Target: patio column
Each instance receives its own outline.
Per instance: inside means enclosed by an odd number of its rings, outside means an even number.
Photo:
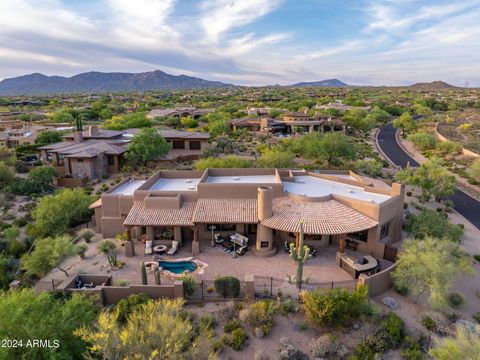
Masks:
[[[131,234],[132,228],[131,226],[127,226],[125,231],[126,231],[127,238],[125,244],[125,256],[128,257],[133,257],[135,254],[135,249],[134,244],[132,240],[132,236]]]
[[[255,247],[253,252],[256,255],[264,257],[272,256],[276,253],[276,249],[273,245],[273,234],[272,229],[268,228],[261,224],[262,221],[271,217],[273,213],[273,188],[264,186],[266,187],[259,187],[257,191],[258,217],[259,222],[257,226],[257,234]]]
[[[346,234],[341,234],[339,238],[339,244],[338,251],[341,253],[345,253],[345,252]]]
[[[154,235],[153,226],[146,226],[146,232],[147,240],[152,241],[154,240]]]
[[[192,256],[198,256],[200,252],[199,236],[199,232],[198,225],[197,225],[193,227],[193,232],[192,251]]]

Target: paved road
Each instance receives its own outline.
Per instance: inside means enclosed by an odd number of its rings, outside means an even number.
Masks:
[[[395,134],[396,130],[390,123],[380,129],[378,136],[378,143],[381,149],[392,162],[398,166],[405,167],[409,163],[413,168],[420,165],[412,158],[400,147],[396,141]],[[454,209],[479,229],[480,229],[480,202],[459,190],[456,190],[454,194],[448,198],[454,203]]]

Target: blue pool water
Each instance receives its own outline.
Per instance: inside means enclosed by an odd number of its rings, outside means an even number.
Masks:
[[[198,267],[196,263],[191,261],[181,261],[177,262],[163,261],[159,261],[159,266],[166,270],[176,274],[181,274],[185,272],[185,271],[194,272],[197,268]]]

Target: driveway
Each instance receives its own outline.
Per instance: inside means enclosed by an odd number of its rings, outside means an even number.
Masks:
[[[407,162],[413,167],[419,166],[418,162],[417,162],[407,154],[397,142],[395,136],[396,130],[390,123],[381,128],[378,134],[378,145],[385,154],[394,164],[403,168],[407,166]],[[447,199],[453,201],[455,210],[463,216],[480,230],[480,202],[459,190],[455,190],[455,193]]]

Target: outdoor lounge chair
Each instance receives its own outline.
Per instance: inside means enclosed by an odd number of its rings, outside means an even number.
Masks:
[[[317,250],[318,249],[315,248],[311,249],[310,254],[313,256],[311,257],[316,257]]]
[[[220,245],[222,245],[223,244],[225,240],[223,236],[219,234],[214,234],[214,240],[215,244]]]
[[[290,247],[288,242],[286,240],[284,243],[284,249],[285,253],[290,253]]]
[[[153,252],[152,247],[152,243],[154,243],[150,240],[147,240],[145,243],[145,255],[151,255]]]
[[[178,241],[172,241],[172,247],[168,250],[166,254],[169,255],[174,255],[178,250],[178,243],[179,245]]]
[[[241,256],[245,254],[245,253],[248,249],[248,246],[245,245],[240,247],[235,250],[237,254]]]

